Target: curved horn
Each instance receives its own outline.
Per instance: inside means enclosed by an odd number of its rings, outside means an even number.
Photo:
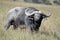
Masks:
[[[36,13],[42,13],[42,11],[34,11],[31,13],[29,13],[29,9],[28,7],[25,11],[25,14],[28,16],[30,16]]]
[[[34,11],[31,13],[26,15],[30,15],[28,16],[38,13],[42,13],[42,11]]]
[[[36,13],[43,13],[40,11],[34,11],[31,13],[28,12],[28,8],[27,10],[26,8],[25,13],[27,16],[30,16]]]
[[[32,14],[38,13],[42,13],[42,11],[36,11],[32,12]]]
[[[28,12],[29,9],[26,9],[25,12],[26,15],[29,16],[35,14],[33,13],[29,13],[29,10]]]
[[[34,13],[25,12],[26,15],[29,16],[33,15]]]

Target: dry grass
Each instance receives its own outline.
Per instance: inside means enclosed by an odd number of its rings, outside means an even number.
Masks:
[[[56,6],[52,5],[53,6],[47,5],[36,4],[28,3],[20,2],[16,2],[2,1],[0,0],[0,40],[60,40],[60,6],[54,5]],[[40,28],[39,33],[35,34],[37,33],[31,34],[26,31],[28,30],[26,29],[27,30],[24,29],[22,30],[18,28],[17,30],[13,30],[12,26],[11,28],[10,26],[9,30],[6,31],[4,27],[4,24],[7,12],[10,8],[16,7],[16,6],[29,7],[29,6],[34,7],[38,9],[43,11],[44,13],[48,13],[48,9],[51,9],[52,15],[51,17],[47,18],[47,20],[43,20],[42,24]]]

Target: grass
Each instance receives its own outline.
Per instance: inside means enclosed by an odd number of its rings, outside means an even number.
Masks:
[[[60,6],[54,5],[50,5],[52,6],[48,5],[34,4],[30,3],[18,2],[14,2],[10,1],[12,2],[6,1],[2,1],[0,0],[0,40],[60,40]],[[51,17],[47,18],[47,20],[43,20],[39,31],[38,33],[30,34],[28,31],[27,33],[27,29],[23,29],[22,31],[19,27],[17,30],[13,30],[13,29],[12,25],[9,29],[9,30],[6,31],[4,27],[4,24],[6,19],[6,15],[8,10],[14,7],[16,7],[16,6],[29,7],[29,6],[34,7],[38,9],[43,11],[43,12],[47,14],[48,13],[48,9],[51,9],[52,14]]]

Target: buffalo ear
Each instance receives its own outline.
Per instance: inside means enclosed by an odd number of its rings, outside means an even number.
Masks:
[[[47,14],[42,14],[43,18],[47,18],[51,16],[51,14],[45,15]]]
[[[43,16],[41,17],[45,18],[47,17]]]
[[[46,15],[43,14],[42,16],[44,20],[48,20],[47,19]]]
[[[47,18],[45,14],[41,14],[43,18]]]

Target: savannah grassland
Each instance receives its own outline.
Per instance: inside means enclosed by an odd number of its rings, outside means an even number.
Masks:
[[[60,6],[54,5],[45,5],[37,4],[29,3],[19,2],[5,1],[0,0],[0,40],[60,40]],[[52,15],[48,18],[47,17],[47,21],[46,19],[42,21],[42,23],[40,29],[38,33],[34,33],[32,34],[28,32],[27,33],[27,29],[22,29],[22,30],[19,28],[18,28],[15,30],[14,31],[12,26],[6,31],[5,27],[4,29],[4,24],[6,19],[7,11],[12,8],[17,6],[26,7],[31,7],[29,6],[34,7],[40,10],[41,10],[45,13],[48,14],[48,9],[52,9],[51,10]]]

